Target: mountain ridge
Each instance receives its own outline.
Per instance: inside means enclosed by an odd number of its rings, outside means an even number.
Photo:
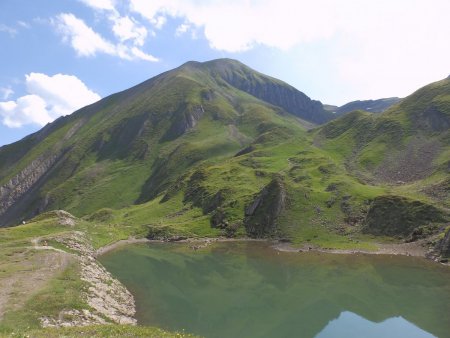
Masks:
[[[148,154],[148,136],[154,140],[149,142],[159,144],[176,139],[194,127],[203,114],[204,110],[203,105],[214,102],[211,108],[216,115],[212,118],[234,124],[233,120],[237,118],[236,109],[240,111],[239,100],[250,101],[256,100],[254,104],[270,105],[246,92],[241,92],[223,79],[214,71],[226,67],[232,74],[237,68],[252,79],[261,76],[239,62],[232,60],[217,60],[204,63],[189,62],[171,71],[167,71],[131,88],[109,96],[56,121],[34,134],[17,143],[0,148],[0,153],[4,158],[0,180],[2,187],[2,210],[8,207],[31,186],[38,183],[39,175],[32,177],[25,182],[24,189],[16,189],[11,201],[4,203],[6,191],[14,190],[10,184],[5,186],[7,177],[14,181],[13,169],[27,170],[26,164],[15,165],[28,156],[24,149],[39,148],[43,140],[55,134],[59,134],[58,138],[64,140],[64,149],[59,149],[61,142],[55,142],[54,147],[43,152],[51,152],[52,161],[43,160],[38,156],[29,156],[34,163],[34,167],[43,167],[42,173],[46,172],[64,152],[74,153],[79,150],[72,162],[78,162],[87,152],[96,151],[100,158],[114,158],[123,159],[131,154],[138,158],[145,158]],[[68,167],[59,170],[74,172],[76,166],[66,162],[60,165]],[[279,86],[288,85],[269,77],[264,77]],[[295,93],[308,102],[309,98],[297,91]],[[75,142],[80,133],[85,135]],[[19,142],[28,143],[28,146],[21,146]],[[157,134],[162,130],[166,130],[164,135]],[[146,105],[153,111],[148,113]],[[16,148],[21,148],[21,152],[15,152]],[[64,177],[70,177],[71,173],[66,173]],[[129,103],[135,105],[129,110]],[[242,97],[243,93],[251,96]],[[272,107],[268,109],[283,109]],[[292,92],[291,86],[287,88]],[[92,133],[89,129],[95,129]]]
[[[173,236],[243,236],[281,238],[297,243],[307,242],[325,247],[371,246],[367,235],[383,235],[405,239],[442,233],[448,217],[448,135],[450,80],[444,80],[425,86],[379,115],[356,110],[309,131],[299,117],[306,118],[322,106],[283,82],[254,71],[235,60],[214,60],[205,63],[189,62],[171,71],[163,73],[129,89],[112,95],[57,121],[16,143],[0,148],[0,220],[3,225],[12,225],[49,210],[64,209],[78,217],[123,227],[144,227],[151,238],[169,238]],[[385,210],[408,228],[379,227],[379,210]],[[316,120],[333,115],[319,113]],[[401,201],[398,211],[393,200]],[[428,217],[430,209],[437,217]],[[407,215],[417,215],[413,221]]]
[[[325,105],[326,110],[334,113],[338,116],[357,110],[362,110],[375,113],[379,113],[383,112],[391,107],[391,106],[400,102],[402,98],[394,97],[384,98],[372,100],[358,100],[349,102],[341,106]]]

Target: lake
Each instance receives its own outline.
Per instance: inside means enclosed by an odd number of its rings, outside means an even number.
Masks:
[[[450,337],[450,268],[418,258],[397,256],[355,254],[351,255],[329,254],[314,252],[300,253],[278,252],[264,242],[219,242],[199,250],[194,250],[185,243],[158,243],[134,244],[119,248],[100,257],[100,262],[134,294],[137,310],[136,318],[139,324],[192,333],[207,337],[253,337],[382,338]]]

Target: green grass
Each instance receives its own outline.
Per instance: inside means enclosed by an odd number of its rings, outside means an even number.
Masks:
[[[16,215],[18,220],[30,214],[47,202],[46,210],[64,209],[80,217],[74,227],[59,224],[55,214],[43,214],[25,225],[0,229],[0,280],[26,268],[22,263],[32,255],[32,239],[40,238],[56,248],[74,253],[55,239],[75,231],[82,231],[95,249],[132,237],[166,238],[181,236],[195,238],[224,236],[247,237],[244,210],[276,176],[281,180],[287,196],[285,208],[276,221],[276,232],[267,235],[291,240],[293,246],[301,247],[307,245],[324,248],[375,250],[377,242],[396,242],[395,238],[369,235],[362,233],[373,200],[381,196],[400,196],[445,210],[449,203],[425,193],[427,188],[448,182],[447,164],[450,152],[448,131],[439,131],[439,125],[423,112],[438,111],[437,118],[448,119],[450,108],[449,81],[445,80],[423,88],[382,114],[377,115],[361,112],[350,113],[309,133],[295,117],[225,82],[222,68],[191,65],[155,78],[137,88],[111,96],[92,108],[87,107],[59,122],[43,140],[32,138],[0,149],[1,184],[13,176],[39,156],[65,150],[63,156],[29,197],[29,201]],[[40,330],[38,318],[43,315],[55,316],[63,309],[83,309],[88,307],[79,296],[85,285],[79,278],[78,265],[73,263],[43,289],[32,295],[23,308],[8,312],[0,324],[0,335],[37,336],[139,336],[176,337],[181,335],[152,328],[114,325]],[[441,144],[432,172],[423,179],[401,185],[393,185],[376,178],[376,169],[387,157],[401,152],[403,146],[418,135]],[[263,85],[266,80],[278,86],[283,83],[256,73],[250,76],[239,64],[233,64],[232,71],[238,82],[249,81],[250,86]],[[178,122],[188,120],[200,107],[205,111],[194,127],[179,134]],[[79,121],[86,123],[70,138],[63,136]],[[227,221],[216,228],[212,226],[212,217],[218,213]],[[240,150],[250,146],[248,153],[235,156]],[[29,151],[21,152],[20,147],[31,147]]]
[[[184,332],[170,332],[157,328],[141,326],[119,325],[95,325],[93,326],[62,328],[49,328],[38,330],[33,330],[22,333],[17,333],[11,336],[14,336],[20,337],[27,336],[39,338],[76,337],[138,337],[161,338],[181,338],[198,337]]]
[[[81,291],[86,288],[86,284],[80,280],[78,271],[79,267],[76,263],[72,263],[55,279],[51,280],[47,286],[29,299],[21,309],[7,312],[0,324],[0,334],[10,335],[14,332],[25,332],[32,328],[36,329],[40,328],[39,317],[46,316],[57,317],[60,311],[67,309],[89,309],[89,307],[81,298]]]

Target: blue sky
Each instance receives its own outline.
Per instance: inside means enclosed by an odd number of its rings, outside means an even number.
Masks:
[[[257,70],[288,82],[314,99],[327,103],[340,105],[352,100],[398,96],[403,97],[425,84],[444,78],[450,74],[450,25],[447,17],[450,12],[450,0],[382,0],[376,1],[354,0],[319,0],[313,1],[291,0],[116,0],[0,0],[0,146],[18,140],[62,115],[66,115],[83,106],[108,95],[125,89],[190,60],[202,61],[225,57],[236,58]]]

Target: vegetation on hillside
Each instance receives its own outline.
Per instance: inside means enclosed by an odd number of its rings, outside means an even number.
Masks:
[[[305,122],[326,122],[330,117],[320,105],[281,81],[268,77],[232,60],[218,60],[204,63],[189,63],[158,76],[126,91],[113,95],[49,125],[19,142],[0,148],[0,221],[2,225],[13,225],[25,220],[27,224],[0,230],[1,279],[11,281],[19,275],[24,282],[30,271],[45,272],[39,262],[52,259],[57,263],[45,281],[49,283],[17,309],[8,306],[0,326],[0,334],[27,333],[52,336],[56,334],[53,328],[38,332],[40,315],[55,316],[65,308],[89,310],[89,305],[79,295],[85,287],[76,264],[59,260],[58,250],[70,253],[72,249],[60,240],[70,235],[83,233],[94,250],[129,237],[172,240],[189,237],[249,237],[281,239],[297,246],[345,249],[376,249],[374,243],[425,240],[435,248],[434,256],[448,256],[450,239],[448,224],[450,203],[450,79],[443,80],[425,87],[378,115],[357,110],[309,131]],[[125,330],[134,336],[167,334],[148,328],[111,327],[65,328],[64,334],[76,336],[87,332],[93,336],[118,335]],[[61,213],[48,211],[63,209],[75,215],[76,221],[61,222]],[[53,250],[36,250],[35,240],[48,242]],[[46,304],[38,310],[37,304]]]
[[[37,159],[53,156],[54,161],[38,180],[2,215],[3,222],[10,224],[47,210],[63,209],[87,220],[113,226],[143,229],[152,237],[189,236],[249,236],[282,238],[298,243],[306,241],[319,246],[350,246],[366,242],[364,233],[379,234],[369,230],[379,196],[405,198],[425,206],[419,210],[436,210],[440,216],[432,219],[415,213],[407,232],[396,232],[395,227],[383,234],[407,239],[415,229],[424,225],[420,220],[443,225],[433,226],[439,233],[448,218],[449,199],[448,192],[450,85],[448,79],[426,86],[379,115],[355,111],[313,130],[306,130],[298,116],[314,113],[316,104],[284,83],[256,72],[236,61],[224,59],[203,63],[191,62],[96,103],[60,120],[18,143],[0,148],[0,158],[5,158],[0,182],[8,193],[8,182]],[[297,113],[276,100],[288,100],[290,95],[305,102]],[[28,146],[28,151],[13,156],[13,149]]]

